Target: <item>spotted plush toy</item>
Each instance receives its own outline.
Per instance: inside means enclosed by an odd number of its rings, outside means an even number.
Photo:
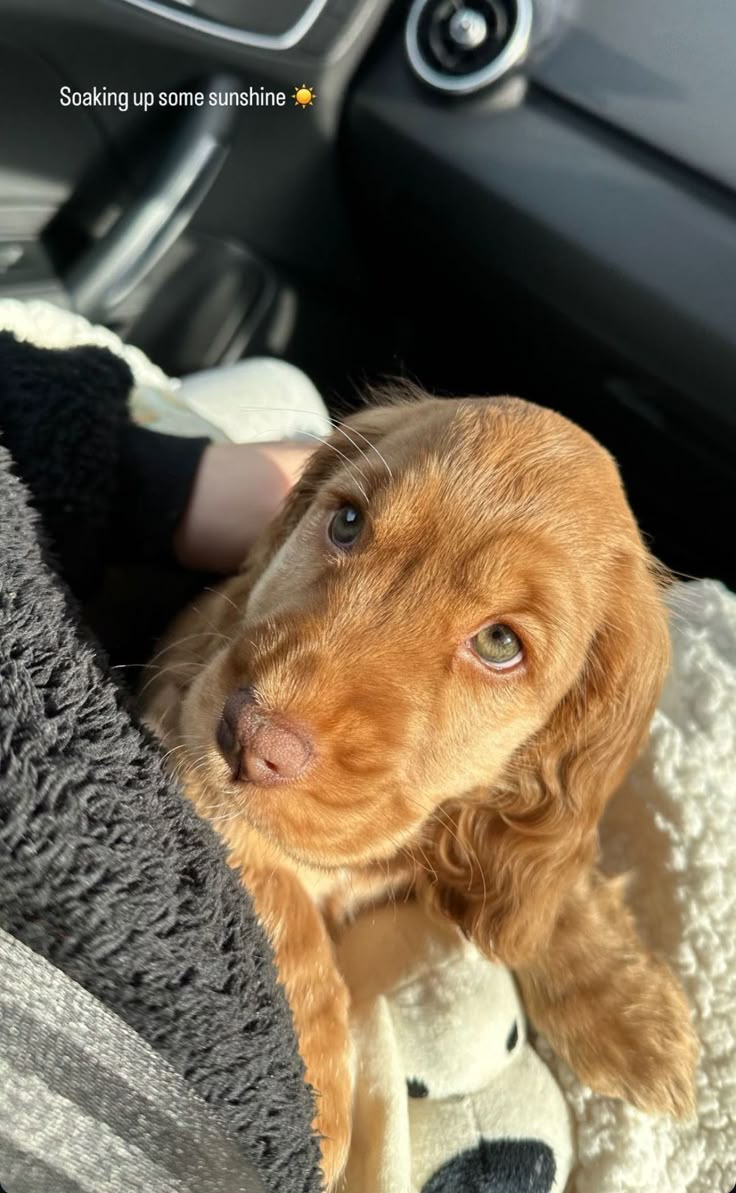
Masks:
[[[349,1193],[563,1193],[573,1162],[573,1136],[570,1113],[552,1074],[528,1042],[523,1012],[510,971],[485,959],[453,926],[437,924],[418,906],[405,904],[378,910],[353,924],[339,947],[339,961],[352,993],[356,1080],[353,1143],[343,1190]]]

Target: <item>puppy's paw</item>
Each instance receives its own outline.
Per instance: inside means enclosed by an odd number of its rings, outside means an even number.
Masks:
[[[329,1191],[334,1189],[346,1166],[351,1138],[351,1096],[350,1081],[346,1082],[324,1094],[318,1094],[318,1112],[313,1125],[320,1138],[321,1161],[320,1165],[324,1180],[324,1190]]]
[[[313,1124],[316,1134],[320,1137],[321,1163],[325,1191],[334,1190],[346,1165],[351,1138],[352,1114],[352,1077],[344,1040],[339,1041],[343,1047],[337,1048],[334,1041],[317,1040],[313,1037],[309,1042],[302,1041],[302,1053],[306,1066],[306,1079],[314,1091],[317,1111]]]
[[[695,1112],[695,1075],[700,1049],[690,1018],[689,1007],[677,981],[664,964],[650,960],[644,982],[639,973],[635,982],[629,982],[625,973],[614,979],[611,989],[601,997],[597,1008],[581,1008],[580,1024],[588,1023],[589,1031],[574,1031],[568,1039],[567,1060],[580,1078],[597,1092],[626,1100],[647,1113],[668,1115],[679,1120],[689,1119]]]

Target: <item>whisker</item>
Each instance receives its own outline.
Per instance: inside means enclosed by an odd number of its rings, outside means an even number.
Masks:
[[[231,605],[234,610],[239,614],[241,611],[234,601],[225,593],[221,590],[206,586],[204,591],[221,598]]]
[[[172,672],[178,672],[185,668],[196,668],[195,674],[204,669],[208,665],[208,660],[202,661],[196,661],[175,663],[155,670],[153,675],[148,678],[138,693],[138,701],[142,699],[148,689],[161,677]]]
[[[369,463],[369,456],[351,436],[356,435],[366,443],[377,455],[385,467],[391,479],[395,478],[390,466],[384,456],[373,442],[355,427],[350,427],[350,433],[344,428],[344,420],[337,420],[328,414],[324,416],[335,431],[344,435],[361,453]],[[291,414],[303,412],[312,413],[303,407],[278,407],[268,406],[269,413],[280,413]],[[237,408],[245,412],[256,413],[262,413],[264,408],[237,403]],[[311,432],[302,430],[296,433],[316,440],[326,446],[335,446],[329,444],[321,437]],[[250,442],[256,442],[261,441],[264,435],[270,435],[277,431],[282,431],[284,427],[276,426],[270,430],[259,433]],[[365,474],[361,472],[362,476],[366,479]]]
[[[217,635],[224,639],[228,643],[232,643],[232,638],[222,633],[222,631],[215,629],[213,626],[212,620],[206,616],[197,605],[193,603],[191,606],[191,610],[199,617],[200,617],[211,627],[210,631],[212,636]]]
[[[214,805],[205,805],[203,808],[203,814],[209,819],[211,813],[216,812],[224,808],[228,808],[232,809],[232,800],[226,800]]]
[[[342,451],[326,439],[309,431],[302,430],[298,433],[319,443],[323,446],[331,450],[341,458],[347,466],[356,485],[360,490],[366,502],[369,503],[369,497],[364,487],[353,473],[357,472],[368,482],[368,477],[364,471]],[[247,441],[251,443],[270,442],[265,437],[272,433],[267,431],[254,436]]]
[[[145,666],[149,667],[155,664],[156,660],[175,648],[195,639],[207,636],[208,637],[219,636],[227,639],[227,636],[216,630],[211,629],[193,633],[177,639],[173,642],[168,644],[156,653]]]
[[[333,430],[343,435],[356,449],[366,461],[370,468],[371,465],[371,461],[364,449],[357,443],[351,437],[342,425],[341,425],[335,420],[331,420]]]
[[[343,452],[333,444],[326,440],[316,435],[306,432],[301,433],[308,434],[310,438],[314,439],[337,454],[346,464],[354,480],[356,485],[360,490],[367,504],[369,504],[369,498],[365,488],[357,479],[353,474],[354,471],[359,473],[366,481],[369,479],[364,471]]]
[[[207,817],[210,824],[223,824],[236,819],[242,819],[244,815],[241,810],[237,810],[237,811],[228,816],[216,817]]]
[[[368,445],[379,457],[385,466],[391,479],[394,480],[394,475],[390,466],[385,458],[373,442],[354,427],[351,427],[351,432],[357,435],[365,441]],[[346,435],[343,424],[333,423],[335,429]],[[355,444],[356,448],[359,445]]]
[[[161,757],[161,762],[165,763],[168,758],[176,752],[182,750],[189,748],[185,743],[181,743],[172,747],[165,752]]]

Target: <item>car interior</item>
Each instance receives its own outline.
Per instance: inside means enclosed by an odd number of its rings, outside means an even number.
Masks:
[[[483,1188],[552,1190],[555,1167],[539,1167],[548,1152],[565,1180],[573,1164],[582,1176],[578,1187],[718,1192],[733,1184],[734,1082],[733,841],[736,642],[736,5],[733,0],[0,0],[0,299],[42,299],[112,331],[172,378],[270,356],[303,370],[337,418],[359,409],[373,386],[402,378],[437,396],[516,395],[562,413],[589,431],[617,458],[629,500],[650,549],[678,581],[709,578],[721,583],[673,587],[673,685],[650,750],[614,807],[601,839],[604,880],[574,896],[594,908],[578,951],[555,951],[552,927],[568,926],[557,890],[598,844],[590,808],[602,807],[599,769],[620,731],[586,733],[588,704],[636,719],[633,684],[594,688],[610,653],[591,637],[582,677],[557,705],[571,744],[555,753],[541,734],[539,774],[526,775],[523,755],[519,790],[533,792],[517,805],[503,789],[497,806],[457,809],[454,886],[443,887],[416,831],[416,849],[428,863],[436,908],[485,906],[493,845],[502,841],[499,890],[514,891],[513,838],[540,906],[553,894],[545,959],[554,958],[571,1035],[631,1056],[652,1085],[667,1089],[658,1057],[677,1054],[679,1006],[684,1070],[695,1064],[691,1009],[701,1046],[697,1119],[681,1127],[585,1089],[535,1033],[506,967],[486,968],[494,990],[454,972],[482,958],[460,916],[452,967],[424,932],[413,874],[398,905],[387,859],[385,888],[334,957],[328,933],[333,876],[352,887],[352,862],[324,864],[325,886],[283,885],[312,918],[295,919],[294,938],[323,968],[296,972],[292,990],[250,903],[266,888],[274,903],[292,864],[303,856],[247,820],[233,797],[207,806],[203,817],[219,825],[239,817],[276,851],[273,872],[247,896],[226,879],[223,848],[183,814],[172,776],[199,738],[163,745],[141,740],[141,699],[173,615],[219,579],[171,565],[116,564],[81,610],[14,598],[25,595],[25,574],[3,546],[11,579],[9,662],[0,685],[1,955],[11,957],[0,995],[14,1051],[0,1067],[24,1080],[0,1082],[0,1102],[16,1099],[27,1155],[13,1141],[13,1158],[53,1180],[75,1148],[66,1122],[81,1123],[101,1152],[106,1139],[138,1141],[96,1169],[85,1153],[65,1189],[99,1188],[119,1160],[124,1187],[155,1189],[138,1164],[172,1151],[168,1188],[233,1189],[234,1173],[256,1161],[284,1189],[278,1141],[293,1142],[296,1173],[303,1098],[304,1161],[316,1174],[317,1136],[307,1133],[313,1110],[285,999],[280,1020],[269,986],[274,955],[293,1011],[303,982],[306,1003],[343,1008],[350,957],[376,1004],[388,988],[384,958],[408,966],[392,988],[414,1031],[384,1035],[384,1014],[349,1063],[361,1076],[360,1098],[338,1100],[363,1152],[397,1193],[395,1170],[382,1157],[401,1150],[407,1166],[426,1163],[412,1188],[470,1190],[467,1161],[483,1167]],[[248,777],[241,758],[272,720],[271,743],[299,758],[296,779],[320,752],[265,707],[248,675],[221,701],[215,736],[206,739],[231,765],[220,786]],[[630,946],[634,918],[658,968],[665,955],[682,982],[669,999],[636,993],[616,1019],[615,979],[643,973],[647,956]],[[67,1011],[68,986],[98,1004],[103,1026],[129,1032],[167,1067],[166,1085],[94,1025]],[[202,1150],[192,1094],[217,1112],[225,1144]],[[643,630],[627,641],[657,645],[645,616],[623,622],[623,580],[612,593],[620,624]],[[629,934],[611,962],[596,971],[599,926],[603,953],[617,916]],[[91,655],[79,642],[101,644],[104,685],[87,682]],[[342,804],[326,799],[311,822],[342,827]],[[592,973],[579,1014],[565,1004],[579,977]],[[482,949],[504,961],[492,919]],[[309,800],[287,804],[294,822],[308,823]],[[636,680],[652,678],[653,665],[636,649]],[[186,1102],[172,1101],[169,1076],[185,1078]],[[21,985],[11,982],[12,954],[25,953]],[[284,777],[260,747],[272,787]],[[414,679],[403,681],[416,707],[426,707]],[[183,638],[228,639],[215,626]],[[518,1085],[512,1062],[536,1063]],[[383,947],[407,915],[411,931]]]
[[[730,524],[736,486],[736,317],[736,174],[730,129],[736,11],[723,0],[712,0],[707,14],[682,0],[533,0],[145,0],[0,0],[0,297],[46,298],[110,327],[174,376],[260,354],[282,357],[308,372],[335,413],[359,406],[362,387],[391,376],[408,377],[437,395],[514,393],[562,411],[596,435],[618,459],[635,513],[658,558],[680,575],[736,581]]]

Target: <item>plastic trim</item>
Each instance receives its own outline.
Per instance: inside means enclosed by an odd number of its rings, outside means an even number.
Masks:
[[[205,35],[238,44],[273,51],[285,51],[297,45],[311,29],[327,5],[329,0],[311,0],[301,18],[289,29],[281,34],[260,34],[239,29],[199,15],[189,9],[183,9],[159,0],[117,0],[123,3]]]

